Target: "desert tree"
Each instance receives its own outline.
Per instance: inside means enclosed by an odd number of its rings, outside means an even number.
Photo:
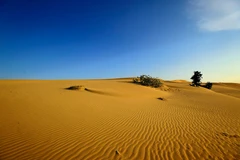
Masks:
[[[195,86],[200,86],[201,82],[202,76],[201,72],[197,71],[194,71],[194,75],[191,77],[192,81],[192,85]]]

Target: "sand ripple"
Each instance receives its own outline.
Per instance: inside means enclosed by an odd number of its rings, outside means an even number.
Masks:
[[[119,89],[122,95],[124,92],[120,88],[128,86],[128,90],[138,89],[133,96],[109,96],[105,94],[93,94],[90,92],[74,92],[56,89],[64,84],[62,82],[54,86],[49,84],[49,90],[43,87],[47,83],[39,83],[40,87],[36,90],[31,87],[27,88],[28,85],[15,87],[10,85],[4,92],[6,92],[10,89],[14,91],[5,94],[1,96],[0,141],[0,159],[7,160],[15,159],[38,160],[63,159],[90,160],[94,159],[105,160],[113,159],[126,160],[183,159],[189,160],[200,159],[240,159],[240,117],[239,99],[217,94],[203,90],[199,92],[192,91],[191,89],[169,94],[166,94],[162,91],[156,92],[155,90],[129,84],[111,82],[113,89],[116,84],[120,85]],[[164,101],[157,99],[160,97],[165,97]],[[104,88],[105,82],[99,85]],[[96,84],[92,83],[94,89]],[[142,95],[147,92],[146,96]]]

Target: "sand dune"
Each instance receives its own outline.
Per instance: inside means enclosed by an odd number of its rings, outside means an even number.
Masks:
[[[186,83],[186,82],[190,83],[186,80],[182,80],[178,79],[180,80],[175,80],[167,81],[165,82],[170,82],[181,83]]]
[[[235,97],[240,98],[240,84],[238,83],[214,83],[213,86],[212,90],[219,93]]]
[[[89,160],[95,159],[100,160],[118,159],[127,160],[182,159],[240,159],[240,98],[239,88],[232,84],[225,86],[213,84],[213,90],[188,86],[188,82],[181,81],[173,82],[165,82],[165,85],[172,89],[167,91],[142,86],[130,83],[131,79],[124,79],[100,80],[60,80],[56,81],[24,80],[0,80],[0,159],[7,160],[23,159],[30,160],[64,159]],[[88,90],[73,91],[64,89],[74,85],[84,85]]]

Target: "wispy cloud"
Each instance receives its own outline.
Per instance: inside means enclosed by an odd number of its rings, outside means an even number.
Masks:
[[[189,4],[191,9],[190,12],[193,16],[196,21],[197,25],[201,30],[212,31],[232,30],[236,30],[240,29],[240,0],[189,0]]]

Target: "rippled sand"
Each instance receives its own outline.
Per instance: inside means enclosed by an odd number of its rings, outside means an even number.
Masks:
[[[117,159],[128,160],[181,159],[240,159],[240,92],[239,84],[232,84],[228,83],[220,84],[214,84],[212,90],[208,90],[203,88],[191,87],[187,82],[179,80],[164,82],[171,89],[167,91],[142,86],[130,83],[131,79],[117,79],[113,80],[60,80],[56,81],[20,80],[0,80],[0,160],[46,160],[73,159],[80,160],[89,159],[106,160]],[[71,91],[63,89],[73,85],[84,85],[88,90]]]

